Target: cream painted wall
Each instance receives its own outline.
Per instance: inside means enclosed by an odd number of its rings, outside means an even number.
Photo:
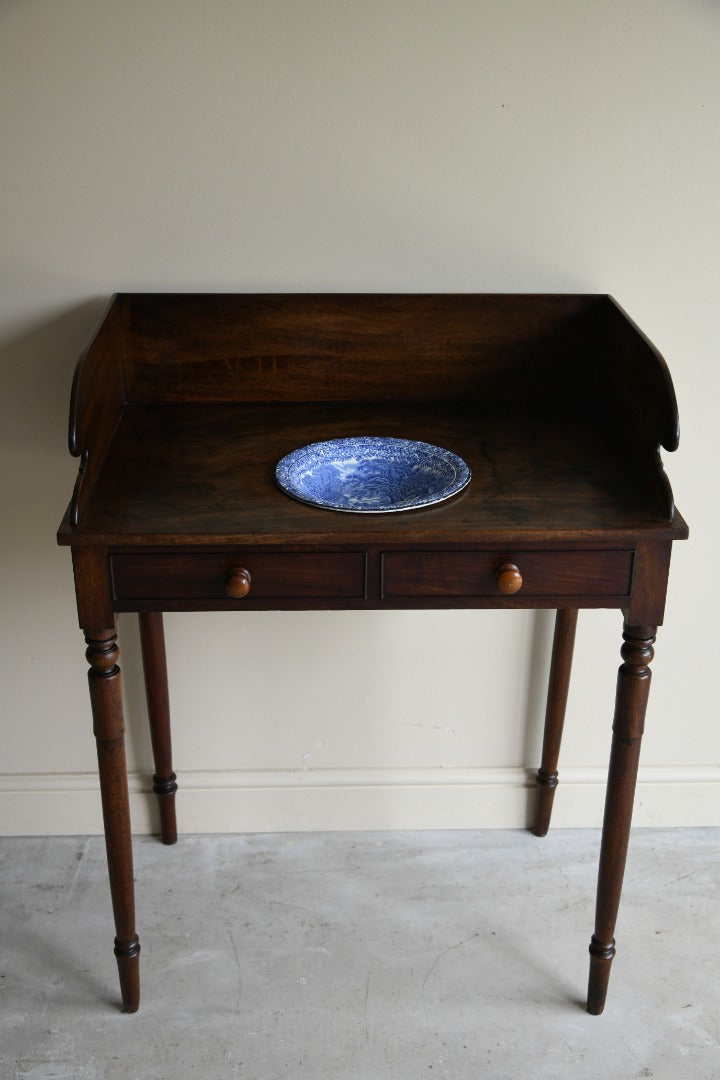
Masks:
[[[666,626],[659,635],[636,818],[642,824],[720,823],[719,690],[712,613],[720,604],[713,538],[720,526],[716,480],[720,269],[720,6],[712,0],[242,0],[6,0],[0,6],[0,316],[2,535],[0,828],[7,833],[96,832],[100,822],[82,644],[75,617],[69,558],[53,541],[76,471],[66,449],[66,418],[73,364],[107,296],[116,290],[610,291],[669,358],[684,426],[681,448],[666,464],[693,537],[675,548]],[[523,825],[527,806],[527,769],[536,767],[552,626],[548,613],[247,614],[170,615],[167,630],[182,829],[201,830]],[[619,615],[600,611],[582,615],[555,820],[567,825],[599,823],[620,637]],[[120,622],[136,828],[151,827],[150,758],[134,619]]]

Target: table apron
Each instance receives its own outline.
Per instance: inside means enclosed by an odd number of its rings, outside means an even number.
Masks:
[[[212,552],[173,551],[110,554],[110,571],[114,610],[218,610],[485,607],[625,607],[631,591],[634,556],[633,549],[526,550],[510,548],[506,549],[333,551],[256,551],[249,549]],[[496,578],[498,567],[511,561],[522,575],[522,587],[513,595],[501,595]],[[229,573],[240,568],[247,572],[250,585],[246,597],[228,597],[227,584]]]

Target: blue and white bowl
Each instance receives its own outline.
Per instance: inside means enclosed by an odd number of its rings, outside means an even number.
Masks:
[[[363,436],[313,443],[289,453],[276,465],[276,479],[283,491],[299,501],[327,509],[363,513],[394,512],[415,509],[437,504],[460,492],[470,482],[471,470],[460,457],[446,449],[423,442],[396,438]]]

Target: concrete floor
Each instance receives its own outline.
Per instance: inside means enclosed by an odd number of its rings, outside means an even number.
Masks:
[[[103,840],[97,837],[0,840],[0,1077],[5,1078],[81,1080],[212,1078],[347,1080],[609,1078],[720,1079],[720,830],[637,831],[632,838],[608,1005],[603,1017],[589,1017],[583,1007],[599,837],[597,831],[554,831],[544,840],[513,831],[183,837],[174,849],[142,837],[135,848],[143,994],[140,1012],[132,1017],[119,1013]]]

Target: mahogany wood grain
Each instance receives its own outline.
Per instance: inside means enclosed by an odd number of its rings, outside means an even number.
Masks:
[[[117,663],[119,652],[116,641],[115,626],[109,629],[86,629],[87,657],[90,667],[88,674],[94,733],[96,742],[110,884],[116,931],[114,949],[118,965],[123,1012],[135,1012],[139,1006],[139,940],[135,930],[135,919],[132,844],[124,740],[124,726],[120,669]]]
[[[509,552],[511,559],[499,557],[494,551],[432,551],[385,553],[383,557],[383,597],[421,597],[430,598],[447,595],[470,597],[502,595],[507,598],[522,592],[517,599],[525,605],[526,598],[589,595],[595,593],[605,596],[616,594],[618,601],[629,594],[633,553],[628,550],[591,550],[529,551],[512,547]],[[498,576],[506,572],[509,580],[504,589],[499,587]]]
[[[101,546],[84,546],[74,546],[71,550],[79,626],[83,627],[90,626],[104,626],[114,624],[115,618],[115,611],[110,578],[108,572],[109,562],[107,550]]]
[[[651,678],[649,665],[653,658],[656,626],[632,627],[626,625],[623,633],[624,641],[621,653],[624,663],[619,667],[613,727],[613,732],[599,868],[595,928],[589,949],[591,958],[588,988],[587,1011],[595,1015],[602,1013],[605,1005],[611,964],[616,951],[614,933],[618,913],[628,847],[639,758]]]
[[[558,783],[558,763],[567,703],[578,615],[578,609],[567,608],[557,610],[552,653],[541,762],[537,775],[536,802],[533,832],[537,837],[544,837],[548,833],[555,791]]]
[[[118,295],[78,365],[72,393],[70,447],[81,458],[79,478],[57,539],[72,550],[79,621],[86,635],[123,1005],[132,1012],[140,999],[120,675],[114,625],[117,610],[139,611],[164,840],[174,839],[174,796],[162,610],[516,608],[558,608],[535,831],[547,831],[557,768],[578,607],[621,608],[627,625],[617,693],[587,1007],[597,1014],[604,1006],[625,860],[655,629],[663,620],[672,543],[689,535],[659,460],[659,449],[677,446],[677,405],[663,357],[608,296],[408,295]],[[404,514],[338,514],[288,499],[274,481],[275,465],[283,455],[309,442],[361,434],[418,439],[446,447],[467,460],[473,477],[461,494],[439,505]],[[498,590],[498,567],[515,565],[507,584],[522,586],[512,594]]]
[[[90,498],[106,454],[119,424],[126,401],[121,352],[122,348],[119,324],[119,305],[116,297],[112,299],[95,334],[76,366],[72,391],[69,430],[69,448],[72,455],[80,457],[80,466],[71,503],[70,518],[73,525],[77,524]]]
[[[162,842],[170,846],[177,842],[177,830],[175,804],[175,796],[177,789],[177,778],[172,767],[172,752],[169,695],[163,618],[161,612],[139,612],[139,623],[148,712],[155,769],[153,780],[153,789],[158,799]]]
[[[111,558],[114,591],[117,605],[126,608],[151,598],[170,605],[175,599],[226,599],[228,574],[237,569],[240,561],[250,578],[248,588],[231,597],[241,609],[249,601],[281,601],[285,598],[313,601],[324,598],[352,599],[365,597],[365,555],[361,552],[284,552],[278,551],[210,553],[190,551],[174,551],[165,553],[119,554]]]
[[[71,450],[83,459],[69,520],[78,524],[125,404],[292,403],[427,405],[440,408],[509,406],[515,413],[525,405],[548,422],[553,414],[598,416],[609,439],[624,442],[635,467],[642,472],[666,519],[671,516],[672,493],[656,458],[659,445],[672,450],[677,444],[677,408],[666,362],[613,300],[607,296],[471,295],[138,295],[122,294],[114,300],[92,344],[78,365],[71,414]]]
[[[284,406],[242,405],[128,407],[106,460],[99,489],[86,509],[80,530],[65,523],[59,534],[60,542],[74,545],[301,544],[332,546],[367,543],[415,544],[507,541],[561,539],[616,543],[624,533],[633,547],[638,535],[666,540],[684,535],[685,526],[679,514],[671,525],[602,423],[578,416],[561,417],[487,410],[404,409],[380,404],[376,406]],[[361,433],[387,435],[429,441],[458,453],[473,470],[467,489],[446,503],[402,514],[342,514],[307,506],[286,496],[275,483],[275,465],[284,454],[306,443]]]
[[[637,541],[634,561],[632,594],[626,614],[626,622],[635,625],[640,624],[661,625],[664,619],[665,604],[672,546],[669,538],[664,541],[642,538]],[[675,521],[679,516],[675,512]]]
[[[529,401],[567,395],[575,384],[588,382],[588,365],[576,364],[577,354],[588,348],[580,329],[602,298],[576,295],[425,295],[393,294],[139,295],[122,295],[122,330],[129,401],[140,404],[194,402],[383,402],[443,405],[468,401]]]
[[[677,449],[679,442],[679,416],[673,384],[666,362],[657,349],[615,301],[608,299],[602,322],[602,369],[606,382],[604,394],[608,410],[618,415],[617,433],[627,449],[629,459],[633,461],[664,510],[667,521],[672,519],[674,508],[673,493],[659,453],[661,446],[671,452]]]
[[[195,600],[208,602],[226,599],[228,577],[240,561],[251,582],[231,598],[242,608],[273,599],[280,606],[298,607],[295,601],[314,603],[323,599],[366,602],[366,606],[377,606],[385,601],[419,599],[431,602],[454,598],[466,600],[513,596],[497,588],[496,569],[506,563],[501,550],[341,552],[327,551],[292,553],[252,549],[233,550],[225,553],[175,549],[171,551],[112,555],[110,560],[115,604],[119,610],[134,610],[150,600],[168,609],[183,601],[191,608]],[[623,606],[629,596],[633,555],[630,550],[573,549],[554,552],[512,549],[513,559],[523,567],[523,596],[515,599],[529,607],[535,599],[597,595],[606,606]],[[374,597],[367,589],[367,563],[380,559],[380,592]]]

